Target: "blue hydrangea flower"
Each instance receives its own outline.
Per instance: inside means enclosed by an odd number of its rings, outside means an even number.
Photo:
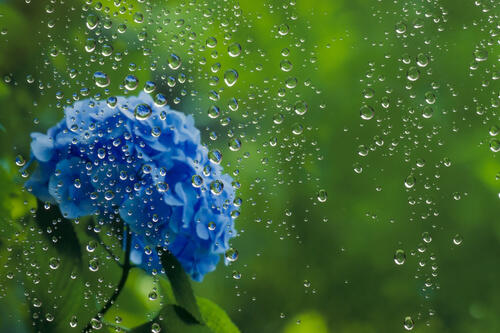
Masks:
[[[26,183],[26,188],[43,201],[57,204],[65,218],[76,218],[88,215],[111,216],[117,213],[129,225],[133,233],[132,261],[149,271],[161,269],[156,250],[157,246],[165,246],[173,253],[193,279],[200,281],[206,273],[214,270],[222,254],[229,249],[229,240],[236,235],[233,219],[238,214],[231,177],[222,173],[222,167],[208,159],[208,149],[200,143],[200,132],[194,125],[194,119],[163,105],[157,105],[148,94],[142,93],[137,97],[126,97],[111,98],[106,101],[82,100],[65,109],[65,117],[45,134],[33,132],[31,145],[32,159],[38,162],[37,167]]]

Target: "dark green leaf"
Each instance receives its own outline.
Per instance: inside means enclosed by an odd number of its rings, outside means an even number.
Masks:
[[[190,282],[189,278],[179,262],[169,251],[164,251],[163,249],[159,249],[160,257],[162,265],[170,282],[177,304],[189,312],[195,320],[201,323],[203,322]]]
[[[27,298],[33,320],[34,327],[37,332],[49,332],[60,333],[67,332],[71,329],[70,322],[76,318],[77,322],[72,322],[81,330],[96,312],[94,299],[85,299],[84,294],[85,290],[82,275],[82,267],[75,259],[74,254],[63,252],[60,247],[56,247],[51,238],[46,235],[45,228],[43,234],[36,231],[27,234],[29,243],[33,244],[33,248],[29,256],[25,258],[25,267],[38,267],[33,273],[25,276],[25,286],[28,291]],[[63,222],[71,222],[65,220]]]
[[[159,325],[161,328],[161,332],[172,333],[213,333],[207,326],[200,324],[183,308],[177,305],[170,304],[167,305],[161,310],[159,315],[151,322],[142,325],[131,330],[130,333],[152,333],[152,325]]]
[[[238,328],[231,320],[225,311],[216,304],[209,300],[204,298],[197,297],[197,303],[199,307],[201,314],[202,318],[206,324],[206,326],[210,328],[213,333],[238,333],[240,332]]]
[[[52,205],[49,209],[45,209],[44,203],[37,199],[38,206],[35,220],[39,227],[43,230],[43,234],[47,237],[49,241],[57,250],[60,254],[70,258],[80,265],[82,261],[82,254],[80,244],[72,223],[72,221],[65,219],[60,212],[59,207]]]

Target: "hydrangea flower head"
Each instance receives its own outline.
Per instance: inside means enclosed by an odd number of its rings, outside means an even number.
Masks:
[[[195,280],[201,280],[206,273],[214,270],[222,254],[229,249],[229,240],[236,235],[233,217],[238,215],[232,178],[224,173],[216,158],[209,159],[208,149],[200,143],[200,131],[195,127],[193,118],[158,104],[147,93],[142,93],[137,97],[126,97],[111,98],[106,101],[82,100],[65,109],[65,117],[45,134],[33,132],[31,145],[32,159],[38,162],[36,169],[26,183],[25,187],[41,200],[57,204],[65,218],[76,218],[89,215],[107,216],[118,213],[133,232],[132,261],[148,270],[159,269],[160,265],[156,251],[157,246],[166,246]]]

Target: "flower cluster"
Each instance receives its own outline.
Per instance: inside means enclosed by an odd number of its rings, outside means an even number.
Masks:
[[[65,109],[65,117],[45,134],[32,132],[32,160],[39,162],[25,187],[43,201],[57,204],[65,218],[76,218],[88,215],[106,216],[118,213],[133,232],[132,261],[148,270],[158,269],[160,265],[156,251],[157,246],[166,246],[180,262],[193,279],[201,280],[206,273],[214,270],[221,255],[229,249],[228,241],[236,235],[233,218],[238,215],[238,200],[235,196],[231,177],[223,173],[219,158],[210,158],[207,148],[200,143],[200,132],[196,128],[192,117],[172,110],[161,101],[154,101],[147,93],[142,93],[137,97],[113,97],[105,101],[82,100]]]

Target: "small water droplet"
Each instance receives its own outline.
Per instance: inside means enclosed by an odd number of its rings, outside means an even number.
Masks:
[[[402,265],[405,263],[406,259],[406,255],[404,250],[400,249],[397,249],[394,255],[394,262],[398,265]]]

